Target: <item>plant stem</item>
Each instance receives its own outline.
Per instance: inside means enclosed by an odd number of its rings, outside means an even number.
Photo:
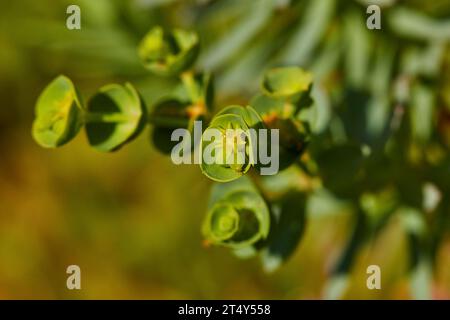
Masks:
[[[317,174],[313,173],[310,168],[308,168],[307,164],[305,164],[299,157],[297,160],[296,158],[295,165],[296,165],[308,176],[311,178],[312,178],[318,175]]]
[[[365,213],[358,207],[355,218],[356,218],[355,226],[353,227],[353,231],[351,236],[346,245],[346,246],[333,270],[333,275],[348,274],[355,260],[357,254],[367,238],[366,235],[367,227],[367,223]]]
[[[253,168],[249,170],[248,175],[250,178],[254,186],[258,191],[267,204],[270,204],[270,202],[266,191],[262,185],[259,174],[256,172],[254,168]]]
[[[160,116],[149,115],[148,118],[148,123],[158,126],[168,128],[186,128],[188,127],[189,119],[185,118],[176,117]]]
[[[182,73],[181,73],[180,77],[184,86],[186,89],[192,102],[195,103],[201,100],[201,94],[197,85],[194,76],[194,72],[191,70],[189,70]]]
[[[128,114],[114,113],[95,113],[85,112],[84,117],[85,123],[111,123],[126,122],[130,120],[130,115]]]

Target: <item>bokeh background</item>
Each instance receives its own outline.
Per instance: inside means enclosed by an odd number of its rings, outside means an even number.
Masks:
[[[447,135],[447,146],[440,149],[448,156],[450,117],[449,81],[450,0],[425,1],[275,0],[94,0],[29,0],[11,1],[1,0],[0,8],[0,298],[81,299],[323,299],[330,269],[341,252],[350,232],[351,220],[345,205],[328,194],[318,196],[308,213],[308,224],[302,241],[292,257],[278,270],[271,274],[264,273],[257,259],[239,260],[227,250],[202,246],[200,226],[205,213],[211,183],[196,166],[176,166],[152,147],[147,132],[115,154],[102,154],[90,148],[83,132],[69,144],[57,150],[43,150],[33,141],[30,133],[36,98],[50,80],[62,72],[72,78],[86,98],[106,83],[129,81],[136,85],[149,105],[174,87],[174,80],[155,77],[144,70],[137,57],[136,46],[149,28],[156,25],[194,29],[200,34],[203,48],[197,68],[214,71],[217,81],[217,107],[232,103],[245,103],[257,91],[262,72],[271,65],[296,64],[313,71],[322,84],[320,95],[324,111],[317,123],[316,130],[326,130],[332,122],[334,103],[333,89],[365,81],[379,61],[374,52],[408,51],[412,58],[404,62],[411,73],[423,74],[445,111],[434,116],[433,129],[439,121]],[[408,268],[407,237],[400,221],[394,217],[377,237],[363,247],[351,272],[349,286],[342,298],[365,299],[407,299],[415,297]],[[438,249],[435,271],[430,285],[432,298],[450,299],[450,237],[447,231]],[[367,3],[383,5],[381,31],[368,31],[365,26]],[[82,272],[82,291],[69,291],[66,287],[66,267],[72,264],[80,265]],[[382,269],[382,291],[366,289],[366,266],[377,263]],[[81,7],[82,30],[66,30],[66,7],[74,3]],[[429,28],[421,35],[413,18],[425,20]],[[363,58],[349,54],[353,49],[367,52]],[[375,113],[377,121],[387,121],[383,114]],[[387,95],[381,84],[381,99]],[[397,9],[409,10],[407,15]]]

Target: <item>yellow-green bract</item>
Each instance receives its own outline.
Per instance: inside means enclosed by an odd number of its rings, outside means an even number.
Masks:
[[[245,107],[234,105],[225,108],[213,118],[209,126],[202,135],[202,147],[199,152],[212,148],[215,156],[217,152],[220,152],[228,147],[232,149],[232,152],[227,154],[233,157],[232,161],[225,161],[229,159],[224,159],[223,163],[216,163],[209,164],[204,161],[200,165],[203,173],[211,179],[220,182],[226,182],[234,180],[242,176],[251,168],[252,164],[250,153],[253,149],[253,145],[257,143],[249,132],[249,129],[260,129],[264,128],[262,120],[256,111],[250,106]],[[233,137],[232,141],[226,136],[227,130],[231,130],[244,133],[246,138],[240,142],[245,144],[245,161],[238,164],[237,157],[238,148],[235,144],[239,142],[240,137],[236,137],[237,141]],[[223,138],[217,141],[213,139],[211,140],[204,138],[208,135],[208,131],[213,129],[221,132]],[[226,153],[222,155],[226,158]]]
[[[274,68],[267,71],[264,75],[261,87],[264,94],[275,97],[287,97],[295,95],[308,90],[309,87],[312,83],[313,78],[311,73],[307,72],[300,68],[296,67],[282,67],[280,68]]]
[[[178,29],[175,29],[169,32],[162,29],[158,25],[149,31],[142,40],[138,48],[138,54],[144,65],[147,69],[157,74],[166,75],[173,75],[181,72],[191,67],[198,55],[199,49],[199,40],[196,33]]]
[[[87,106],[86,123],[86,132],[90,145],[96,149],[103,152],[107,152],[116,150],[137,136],[145,126],[146,122],[146,109],[142,100],[135,88],[131,84],[127,83],[124,85],[112,84],[102,87],[89,101]]]
[[[213,191],[212,202],[203,225],[203,233],[206,239],[213,244],[225,246],[235,249],[240,249],[251,246],[262,240],[266,239],[269,233],[270,227],[270,215],[268,207],[264,200],[247,179],[244,177],[236,181],[226,184],[215,185]]]
[[[36,142],[43,147],[50,148],[55,148],[63,145],[73,139],[79,131],[83,123],[83,113],[81,100],[74,85],[70,79],[62,75],[52,81],[44,90],[38,99],[35,111],[35,119],[33,123],[32,134]]]

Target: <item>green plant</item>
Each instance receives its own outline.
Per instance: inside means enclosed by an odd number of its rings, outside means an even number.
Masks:
[[[273,271],[291,255],[305,230],[307,208],[315,198],[325,201],[327,192],[344,201],[353,214],[353,227],[345,248],[331,271],[327,292],[333,297],[347,277],[360,250],[382,230],[392,216],[400,217],[410,238],[411,256],[410,267],[412,275],[429,270],[444,230],[448,229],[449,196],[448,115],[448,79],[440,82],[439,68],[450,61],[445,49],[446,31],[434,32],[429,30],[449,30],[444,25],[415,16],[414,10],[387,8],[387,20],[392,21],[386,32],[369,34],[357,10],[361,9],[351,2],[312,1],[305,7],[305,23],[301,23],[279,58],[287,65],[313,65],[314,75],[297,67],[270,68],[262,78],[260,93],[251,99],[247,106],[228,106],[215,113],[213,77],[207,72],[197,72],[192,68],[199,49],[199,38],[192,33],[178,30],[171,33],[155,27],[143,40],[138,51],[145,67],[155,73],[179,78],[181,84],[167,97],[149,108],[146,121],[152,126],[152,142],[161,152],[170,153],[174,144],[170,138],[172,131],[178,128],[193,130],[194,120],[202,121],[204,128],[220,128],[237,127],[245,130],[254,127],[280,129],[280,173],[272,178],[258,175],[259,168],[250,161],[253,141],[245,140],[247,155],[245,164],[230,166],[200,164],[202,172],[215,181],[208,211],[202,230],[208,243],[228,247],[241,258],[259,254],[266,270]],[[45,90],[38,102],[34,134],[36,141],[45,147],[56,147],[68,142],[89,118],[71,84],[72,103],[66,107],[62,123],[51,130],[50,138],[45,138],[45,128],[49,128],[59,104],[50,103]],[[277,52],[274,48],[283,36],[283,24],[278,22],[259,42],[270,42],[270,51]],[[426,210],[423,188],[430,183],[442,200]],[[130,141],[140,130],[124,137],[113,144],[120,146]],[[339,24],[330,18],[335,7],[339,8]],[[248,61],[259,48],[249,48]],[[424,32],[409,32],[419,24]],[[101,121],[89,123],[92,128],[103,125]],[[441,88],[442,94],[433,91],[433,86]],[[211,64],[220,64],[220,54]],[[66,112],[73,109],[70,122]],[[311,60],[312,52],[321,53]],[[116,149],[108,147],[99,151],[110,151]],[[55,94],[54,100],[61,101],[60,96]]]
[[[211,204],[203,226],[203,234],[209,243],[229,247],[241,255],[249,255],[270,247],[277,218],[271,212],[271,202],[257,186],[260,182],[258,176],[259,164],[254,160],[253,147],[261,142],[259,137],[251,137],[249,129],[278,129],[280,133],[281,162],[284,169],[299,160],[310,136],[307,124],[296,117],[301,109],[310,107],[312,101],[310,97],[313,76],[297,67],[283,67],[268,70],[261,83],[262,94],[257,96],[245,107],[236,105],[225,107],[213,115],[214,87],[212,76],[208,73],[196,73],[193,68],[199,49],[199,39],[195,33],[181,30],[166,31],[156,26],[145,35],[138,48],[138,54],[147,69],[159,75],[180,77],[181,87],[177,87],[172,94],[156,103],[148,112],[141,97],[131,84],[120,85],[114,84],[100,88],[89,100],[85,106],[71,81],[66,76],[60,76],[50,83],[38,99],[36,117],[33,126],[33,138],[44,147],[59,147],[73,139],[84,125],[90,146],[103,152],[115,151],[138,136],[146,123],[153,126],[152,141],[161,152],[169,154],[175,144],[171,139],[172,130],[183,128],[192,131],[194,121],[200,121],[206,126],[203,137],[212,129],[219,129],[224,139],[200,142],[202,149],[211,148],[219,154],[225,142],[226,129],[241,129],[248,139],[233,140],[234,146],[244,144],[245,158],[243,163],[221,164],[201,162],[200,167],[204,175],[217,182],[213,189]],[[190,152],[194,153],[199,146],[192,141]],[[299,240],[303,221],[294,242]],[[250,170],[252,179],[243,178]],[[270,146],[270,135],[265,142]],[[293,216],[288,220],[295,221],[297,217]],[[233,151],[228,157],[235,157]],[[293,251],[289,250],[284,259]],[[225,154],[216,155],[225,158]]]

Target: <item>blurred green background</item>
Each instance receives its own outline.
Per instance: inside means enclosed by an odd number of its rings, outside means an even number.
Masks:
[[[444,111],[433,118],[431,130],[439,126],[445,145],[440,149],[447,157],[450,140],[450,50],[450,0],[429,1],[271,0],[128,0],[39,0],[2,1],[0,14],[0,144],[2,152],[0,158],[0,298],[149,299],[322,299],[328,275],[349,235],[352,220],[345,205],[328,195],[319,195],[311,209],[305,236],[291,259],[274,274],[264,274],[257,260],[239,260],[226,250],[202,246],[200,226],[205,213],[211,183],[196,166],[176,166],[154,149],[145,133],[117,153],[103,154],[90,149],[83,133],[65,147],[55,150],[43,150],[32,140],[30,132],[36,98],[50,80],[62,72],[72,78],[86,99],[101,86],[108,83],[131,81],[140,91],[149,105],[170,91],[175,81],[153,76],[144,70],[137,57],[136,46],[149,28],[155,25],[193,29],[200,33],[203,48],[197,67],[215,72],[217,82],[217,106],[245,103],[256,93],[261,75],[266,68],[280,64],[295,64],[313,71],[319,84],[322,111],[314,129],[319,132],[337,124],[332,121],[336,98],[335,92],[352,83],[358,85],[389,59],[378,59],[374,52],[395,57],[402,53],[404,68],[413,75],[420,75],[440,102]],[[343,298],[364,299],[406,299],[414,297],[408,270],[407,236],[400,220],[393,218],[377,237],[363,247],[352,270],[350,285]],[[450,237],[447,232],[438,248],[435,270],[431,285],[433,298],[450,299]],[[367,2],[382,4],[382,31],[368,31],[365,26]],[[387,120],[383,101],[393,84],[390,79],[372,91],[372,95],[381,96],[379,108],[374,111],[374,130]],[[66,287],[66,267],[72,264],[80,265],[82,273],[82,291],[69,291]],[[380,265],[382,272],[382,290],[366,290],[366,267],[370,264]],[[72,3],[81,7],[82,30],[66,30],[66,9]],[[412,19],[417,17],[425,28],[414,30],[418,23]]]

